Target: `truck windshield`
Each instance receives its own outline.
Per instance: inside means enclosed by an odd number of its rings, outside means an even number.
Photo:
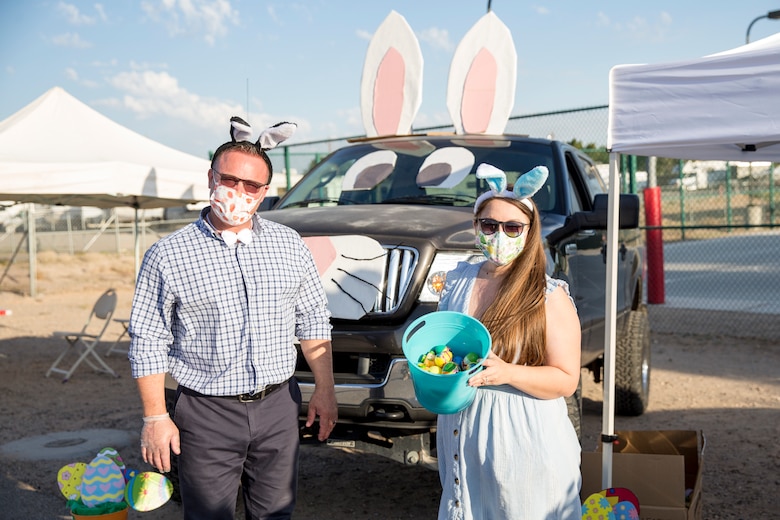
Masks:
[[[475,177],[475,170],[481,163],[488,163],[504,171],[511,186],[520,175],[536,166],[546,166],[550,172],[547,183],[533,198],[541,211],[555,212],[557,199],[555,165],[551,146],[543,142],[506,139],[473,139],[455,136],[445,138],[438,136],[412,139],[385,140],[349,146],[336,151],[318,164],[296,184],[280,202],[276,208],[365,204],[416,204],[471,207],[479,195],[488,189],[486,182]]]

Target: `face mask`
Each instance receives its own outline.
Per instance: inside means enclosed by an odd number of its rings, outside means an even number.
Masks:
[[[232,226],[238,226],[246,223],[251,219],[260,202],[260,200],[239,192],[235,188],[230,188],[220,184],[212,190],[210,198],[210,205],[216,217],[223,222]]]
[[[511,238],[499,230],[489,236],[480,231],[476,234],[476,245],[483,253],[488,260],[500,266],[506,265],[516,258],[523,251],[525,244],[525,234],[521,234],[517,237]]]

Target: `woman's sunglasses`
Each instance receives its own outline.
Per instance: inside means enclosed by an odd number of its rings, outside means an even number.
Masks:
[[[522,234],[525,228],[528,224],[516,222],[503,222],[488,218],[479,218],[474,221],[479,224],[481,232],[486,235],[491,235],[497,232],[500,227],[503,228],[503,232],[510,238],[514,238]]]

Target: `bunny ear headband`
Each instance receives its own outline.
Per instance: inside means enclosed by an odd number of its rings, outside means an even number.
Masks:
[[[548,169],[544,166],[538,166],[520,176],[514,186],[512,191],[507,190],[507,185],[505,172],[487,163],[483,163],[478,166],[476,173],[476,178],[486,180],[491,189],[479,196],[475,203],[474,208],[475,214],[483,202],[491,198],[496,197],[506,198],[519,200],[533,211],[533,206],[528,199],[534,195],[544,184],[548,177]]]
[[[264,151],[272,149],[293,135],[298,126],[294,123],[284,122],[280,122],[262,131],[255,145]],[[231,123],[230,134],[233,142],[246,141],[252,142],[252,130],[250,125],[240,117],[235,116],[230,119]]]

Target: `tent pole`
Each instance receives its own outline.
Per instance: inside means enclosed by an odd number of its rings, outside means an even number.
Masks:
[[[614,417],[615,383],[614,379],[615,369],[617,292],[618,227],[620,190],[619,173],[619,153],[610,152],[607,235],[606,299],[605,304],[605,349],[603,388],[604,393],[603,402],[603,422],[601,439],[603,456],[602,461],[602,489],[612,488],[612,464],[613,444],[615,440]]]
[[[134,209],[135,213],[134,217],[134,283],[137,278],[139,273],[140,265],[140,259],[139,254],[140,250],[139,237],[139,230],[138,209],[137,205]]]
[[[30,281],[29,280],[30,297],[37,297],[37,250],[35,222],[35,210],[34,203],[29,203],[27,215],[28,219],[28,236],[29,275]]]

